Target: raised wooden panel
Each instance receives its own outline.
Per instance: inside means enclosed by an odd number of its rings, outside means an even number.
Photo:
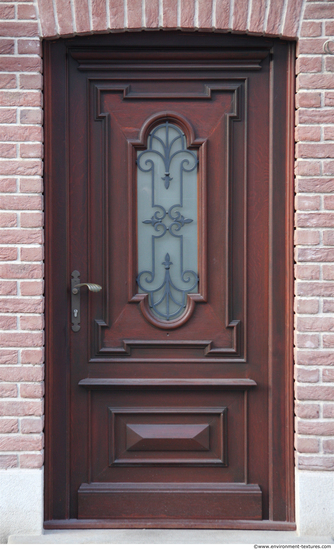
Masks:
[[[254,520],[262,520],[262,491],[258,485],[233,484],[214,484],[182,483],[166,485],[162,483],[138,484],[125,483],[105,484],[93,483],[81,485],[78,492],[78,515],[79,519],[123,518],[129,515],[138,519],[160,518],[165,520],[174,518],[203,519],[218,519],[222,517],[237,520],[241,519]],[[146,505],[138,506],[139,501]]]
[[[188,409],[180,408],[153,410],[140,408],[136,409],[109,409],[109,465],[118,464],[214,464],[227,467],[227,409]]]

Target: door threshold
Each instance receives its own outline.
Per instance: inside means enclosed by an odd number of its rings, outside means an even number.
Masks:
[[[165,520],[161,519],[151,520],[127,520],[123,519],[105,520],[81,520],[72,519],[68,520],[52,520],[44,522],[44,530],[55,529],[170,529],[186,529],[231,530],[288,531],[296,531],[296,524],[292,522],[256,521],[228,520],[197,520],[175,519]]]

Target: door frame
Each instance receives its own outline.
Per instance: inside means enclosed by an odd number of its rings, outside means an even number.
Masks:
[[[105,36],[97,36],[44,41],[45,138],[45,200],[46,328],[45,495],[45,528],[160,528],[269,529],[294,530],[293,401],[293,210],[294,188],[293,184],[294,148],[294,102],[295,82],[294,75],[295,43],[289,42],[288,64],[271,61],[270,77],[271,87],[270,114],[270,176],[269,235],[271,252],[269,270],[269,385],[275,392],[269,391],[269,409],[270,487],[269,519],[260,521],[211,520],[196,522],[168,520],[144,522],[137,520],[78,520],[69,518],[69,493],[68,488],[70,475],[69,462],[70,445],[69,420],[69,367],[70,355],[68,334],[70,330],[70,313],[66,303],[66,297],[57,295],[57,289],[64,289],[70,286],[68,239],[69,170],[66,143],[68,111],[67,64],[63,59],[68,56],[68,49],[77,44],[99,45],[106,40]],[[174,32],[162,32],[118,34],[108,35],[109,43],[139,43],[143,40],[149,40],[152,46],[167,40]],[[215,41],[224,45],[247,44],[251,46],[264,43],[280,45],[281,39],[273,39],[220,34],[216,36]],[[274,104],[273,85],[287,69],[288,73],[285,103]],[[285,495],[286,509],[286,521],[277,521],[274,497],[275,491]],[[283,286],[285,295],[284,315],[282,311],[282,303],[275,300],[274,289]],[[285,357],[284,367],[275,357],[274,349],[283,349]],[[274,229],[282,224],[282,214],[284,218],[285,235],[283,252],[283,238]],[[56,94],[52,93],[55,74],[61,83]],[[284,265],[275,257],[274,250],[280,250],[279,258],[285,257]],[[284,470],[284,487],[276,472]],[[51,50],[61,52],[57,64]],[[57,111],[57,126],[52,121],[52,114]],[[177,31],[178,36],[194,34]],[[275,408],[282,411],[277,420]],[[283,456],[279,454],[280,448],[284,450]],[[281,160],[282,156],[287,160],[284,164]],[[285,188],[280,184],[286,182]]]

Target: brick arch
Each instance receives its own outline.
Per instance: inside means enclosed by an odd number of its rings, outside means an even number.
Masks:
[[[47,38],[99,32],[114,32],[161,29],[201,30],[206,31],[225,31],[294,38],[298,36],[304,0],[117,0],[53,0],[36,0],[39,12],[41,27],[41,36]]]

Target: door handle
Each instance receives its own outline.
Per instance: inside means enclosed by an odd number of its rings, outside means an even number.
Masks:
[[[89,291],[94,292],[100,292],[103,287],[95,283],[80,283],[80,271],[74,270],[71,275],[71,314],[72,330],[77,333],[80,329],[80,289],[83,287],[87,287]]]

